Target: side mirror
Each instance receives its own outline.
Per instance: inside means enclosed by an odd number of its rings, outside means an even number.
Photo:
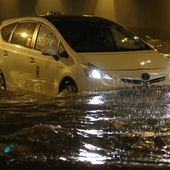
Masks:
[[[57,60],[58,62],[59,57],[57,55],[57,50],[56,45],[51,45],[53,46],[47,46],[43,49],[41,50],[43,51],[41,51],[43,55],[53,56],[55,60]]]
[[[68,54],[65,50],[61,52],[59,56],[58,57],[57,52],[57,50],[56,45],[51,45],[53,46],[47,46],[43,49],[41,50],[43,51],[41,51],[43,55],[53,56],[55,59],[56,60],[58,61],[59,57],[60,55],[60,57],[67,58],[70,56]]]
[[[50,56],[57,55],[57,52],[56,45],[51,45],[53,46],[47,46],[43,49],[41,50],[43,51],[41,51],[43,55],[49,55]]]
[[[67,52],[66,51],[62,51],[59,56],[63,57],[64,58],[68,58],[69,56]]]

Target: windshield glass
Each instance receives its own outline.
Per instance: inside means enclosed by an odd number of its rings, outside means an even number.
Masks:
[[[123,27],[114,23],[113,25],[111,24],[97,24],[91,23],[85,24],[87,23],[75,24],[70,24],[58,25],[54,23],[53,23],[57,28],[69,45],[77,52],[112,52],[131,51],[148,50],[152,49],[136,36],[129,31]]]

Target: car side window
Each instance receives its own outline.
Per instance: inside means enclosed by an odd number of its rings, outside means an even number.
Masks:
[[[38,33],[35,45],[35,49],[40,51],[45,48],[45,47],[49,45],[49,46],[54,45],[56,45],[57,47],[58,41],[58,40],[54,34],[46,27],[43,25],[41,25]]]
[[[30,46],[32,39],[34,31],[36,27],[37,23],[31,22],[21,22],[23,23],[19,23],[16,28],[14,32],[12,37],[11,42],[12,43],[23,46],[27,47],[31,47]]]
[[[1,30],[1,34],[4,41],[8,42],[10,38],[11,34],[16,26],[17,24],[18,23],[15,23],[8,25],[2,28]]]

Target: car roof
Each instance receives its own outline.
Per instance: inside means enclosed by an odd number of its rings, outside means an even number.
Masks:
[[[7,25],[11,23],[22,21],[31,21],[29,20],[42,22],[46,20],[47,20],[56,26],[73,25],[81,25],[86,24],[84,25],[92,24],[99,25],[97,24],[104,25],[110,25],[117,24],[112,21],[104,18],[90,15],[72,15],[62,14],[59,14],[55,15],[51,15],[33,16],[27,17],[13,18],[2,21],[1,25]]]
[[[52,23],[55,23],[55,27],[57,24],[57,26],[72,25],[93,24],[98,24],[102,25],[100,24],[107,25],[113,25],[114,23],[114,22],[107,19],[95,16],[89,15],[67,15],[62,14],[58,15],[51,15],[41,16],[46,19]]]
[[[40,17],[34,16],[36,17],[30,16],[32,17],[23,17],[15,18],[7,19],[2,21],[1,25],[6,25],[17,22],[28,21],[40,21],[40,22],[45,20],[45,19]]]

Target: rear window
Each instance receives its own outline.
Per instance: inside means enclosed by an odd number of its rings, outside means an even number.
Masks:
[[[8,42],[10,38],[11,34],[16,26],[17,24],[18,23],[15,23],[8,25],[2,28],[1,31],[1,35],[4,41]]]
[[[13,33],[12,37],[11,42],[12,43],[19,45],[26,46],[24,47],[29,47],[32,40],[34,31],[36,27],[37,23],[31,22],[22,22],[24,23],[19,23],[16,28],[14,32]]]

